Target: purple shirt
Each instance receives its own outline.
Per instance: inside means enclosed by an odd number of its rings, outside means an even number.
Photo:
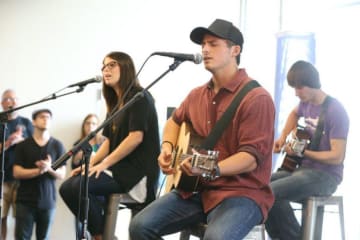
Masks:
[[[318,148],[318,151],[327,151],[331,149],[330,142],[331,139],[347,139],[349,128],[349,119],[345,109],[338,100],[332,98],[329,103],[328,108],[324,116],[324,128]],[[321,111],[323,105],[315,105],[308,103],[300,102],[298,110],[298,117],[304,117],[306,125],[305,127],[307,132],[309,133],[312,139],[316,129]],[[343,176],[343,163],[337,165],[322,163],[306,158],[302,162],[302,166],[309,167],[325,171],[335,176],[339,184],[342,180]]]

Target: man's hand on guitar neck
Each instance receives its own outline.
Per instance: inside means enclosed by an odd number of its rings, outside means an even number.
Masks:
[[[290,156],[303,157],[306,146],[305,144],[301,143],[298,141],[294,141],[292,142],[288,142],[284,147],[284,151]]]
[[[293,130],[288,136],[284,137],[283,135],[278,138],[274,143],[273,153],[286,153],[290,156],[295,156],[302,157],[303,153],[309,142],[308,139],[302,139],[297,136],[297,130]]]

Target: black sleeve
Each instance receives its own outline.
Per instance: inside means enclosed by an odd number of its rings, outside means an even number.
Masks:
[[[15,157],[14,164],[17,165],[23,166],[24,165],[23,163],[23,159],[27,158],[26,157],[25,151],[24,148],[27,141],[28,140],[25,140],[21,142],[17,144],[16,143],[15,150]]]
[[[141,131],[145,132],[148,131],[149,125],[149,114],[151,113],[152,107],[151,105],[153,100],[150,94],[146,92],[145,91],[145,96],[136,102],[134,104],[131,108],[131,110],[129,113],[129,131]]]

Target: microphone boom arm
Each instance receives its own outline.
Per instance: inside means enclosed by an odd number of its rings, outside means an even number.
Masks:
[[[51,100],[57,99],[57,98],[65,96],[73,93],[77,93],[83,91],[84,87],[79,87],[78,89],[62,94],[59,95],[53,94],[46,98],[36,101],[14,108],[12,108],[6,111],[0,112],[0,116],[1,124],[4,119],[7,122],[5,119],[7,119],[7,114],[8,114],[21,109],[44,102]]]

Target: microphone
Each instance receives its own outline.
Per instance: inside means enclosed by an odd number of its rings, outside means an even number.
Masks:
[[[94,83],[98,83],[102,81],[102,76],[98,76],[100,75],[96,76],[94,77],[96,78],[93,78],[86,80],[75,83],[68,86],[69,87],[74,87],[78,86],[79,87],[83,87],[87,85],[87,84]]]
[[[53,168],[55,170],[59,168],[65,161],[74,155],[74,153],[73,149],[64,154],[52,164],[51,168]]]
[[[151,55],[156,55],[170,57],[174,58],[177,60],[187,61],[191,61],[195,63],[196,64],[200,64],[202,61],[202,55],[198,53],[194,54],[184,54],[180,53],[164,52],[155,52]]]
[[[91,138],[95,137],[96,132],[92,132],[84,138],[78,143],[70,150],[61,156],[53,163],[51,167],[55,170],[61,166],[62,166],[64,162],[65,162],[70,158],[76,154],[79,150],[83,150],[86,155],[86,153],[90,153],[92,152],[92,148],[89,142],[88,142]]]

